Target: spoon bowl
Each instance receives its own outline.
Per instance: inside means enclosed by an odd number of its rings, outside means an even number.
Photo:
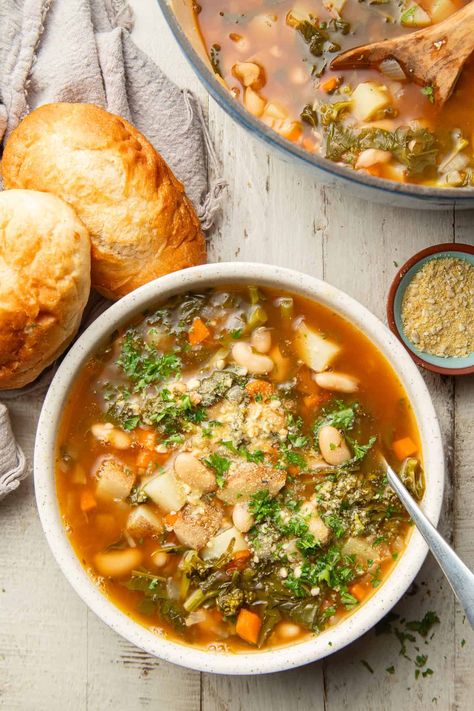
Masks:
[[[349,50],[337,56],[331,63],[331,69],[356,68],[366,66],[378,66],[386,59],[394,59],[398,62],[405,74],[407,79],[431,89],[434,102],[439,109],[446,102],[452,92],[464,65],[474,50],[474,1],[470,3],[441,22],[418,31],[388,40],[360,46]]]

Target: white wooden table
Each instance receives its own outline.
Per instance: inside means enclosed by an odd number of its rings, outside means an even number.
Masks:
[[[423,650],[435,675],[415,680],[413,663],[399,655],[399,644],[393,635],[376,636],[373,632],[333,657],[297,670],[261,677],[222,677],[185,670],[151,657],[123,640],[96,618],[77,597],[54,562],[41,532],[30,479],[0,505],[0,709],[31,711],[133,711],[143,709],[166,711],[311,711],[390,711],[426,709],[466,711],[474,707],[473,636],[432,558],[426,562],[411,593],[396,607],[408,619],[419,619],[428,608],[436,611],[441,619],[433,638]],[[452,240],[474,244],[474,216],[472,212],[418,212],[384,207],[357,200],[344,192],[319,186],[305,167],[288,165],[237,127],[207,95],[179,51],[154,0],[132,0],[136,17],[134,38],[178,84],[190,87],[201,98],[229,188],[222,218],[211,235],[210,260],[252,260],[288,266],[321,277],[346,291],[384,319],[386,291],[397,266],[418,250],[434,243]],[[456,380],[425,374],[443,429],[448,464],[443,529],[465,560],[474,569],[474,379],[468,378]],[[10,404],[14,428],[30,460],[41,400],[32,396]],[[360,660],[366,660],[375,672],[371,674]],[[385,672],[393,663],[395,674]]]

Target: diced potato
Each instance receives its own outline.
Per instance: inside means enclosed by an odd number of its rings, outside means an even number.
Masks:
[[[340,15],[346,3],[346,0],[323,0],[324,7],[330,11],[334,11]]]
[[[326,369],[340,350],[339,346],[331,341],[324,338],[306,325],[302,321],[295,333],[295,345],[299,356],[306,365],[316,372],[320,372]]]
[[[366,561],[371,560],[375,563],[377,563],[389,556],[390,552],[385,544],[377,545],[375,548],[367,539],[356,537],[351,537],[343,544],[341,551],[344,555],[354,555]]]
[[[163,529],[163,524],[159,516],[146,504],[142,504],[132,510],[128,518],[126,527],[129,534],[133,537],[139,538],[147,536],[157,535],[161,533]]]
[[[214,536],[221,526],[223,518],[223,513],[221,509],[201,499],[196,505],[187,504],[178,515],[176,522],[174,524],[173,529],[179,541],[189,547],[199,550],[205,546],[210,539]]]
[[[171,470],[167,470],[163,473],[161,473],[151,479],[143,486],[143,490],[165,513],[176,512],[180,510],[184,505],[186,501],[184,489],[181,483],[177,481]]]
[[[406,27],[417,28],[427,27],[432,24],[431,16],[420,6],[414,3],[407,8],[402,14],[400,18],[401,24]]]
[[[430,10],[431,18],[433,23],[437,23],[445,19],[457,10],[456,5],[450,0],[433,0]]]
[[[201,495],[204,493],[209,493],[215,490],[217,486],[214,473],[192,454],[188,452],[180,452],[174,461],[174,471],[177,478],[182,482]]]
[[[391,103],[391,97],[387,88],[383,85],[368,81],[360,83],[356,88],[351,96],[352,102],[352,111],[355,117],[360,121],[368,121],[378,117],[381,111],[389,107]]]
[[[135,480],[135,474],[121,462],[113,457],[108,457],[103,459],[97,471],[98,482],[96,489],[96,494],[98,498],[106,500],[119,499],[123,500],[129,495]]]
[[[140,565],[143,555],[141,551],[135,548],[128,548],[123,550],[113,550],[96,554],[94,558],[95,567],[100,574],[107,577],[121,577],[129,573]]]
[[[234,504],[240,501],[249,500],[256,492],[267,490],[271,496],[275,496],[286,483],[286,474],[284,470],[273,468],[265,464],[242,461],[239,460],[231,464],[227,474],[224,486],[216,492],[216,496],[227,504]]]
[[[232,539],[234,539],[233,553],[243,550],[248,550],[248,545],[240,532],[235,527],[231,527],[213,537],[207,544],[202,551],[201,556],[205,560],[217,558],[226,552]]]

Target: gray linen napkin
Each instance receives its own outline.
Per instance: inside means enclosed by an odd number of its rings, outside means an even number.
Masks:
[[[168,163],[183,184],[198,213],[203,229],[211,226],[226,183],[219,178],[209,185],[207,168],[210,161],[216,173],[217,161],[203,117],[200,105],[189,91],[180,89],[169,80],[151,59],[136,47],[129,35],[133,22],[132,12],[124,0],[0,0],[0,142],[6,139],[27,112],[44,103],[58,101],[95,103],[125,118],[143,132]],[[25,459],[13,436],[5,406],[0,403],[0,499],[16,488],[27,473]],[[52,377],[51,369],[29,388],[1,394],[3,400],[45,388]],[[94,297],[83,322],[86,326],[108,303]]]

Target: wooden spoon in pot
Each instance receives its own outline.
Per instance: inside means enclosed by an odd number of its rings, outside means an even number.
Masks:
[[[385,41],[372,43],[351,49],[340,54],[331,62],[331,69],[353,68],[376,65],[387,59],[395,59],[400,65],[408,79],[424,86],[432,86],[435,104],[441,107],[450,96],[465,63],[474,50],[474,1],[470,3],[441,22],[433,26],[408,34]]]

